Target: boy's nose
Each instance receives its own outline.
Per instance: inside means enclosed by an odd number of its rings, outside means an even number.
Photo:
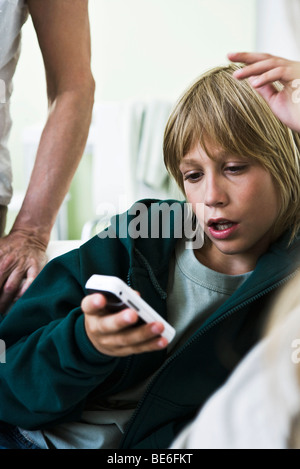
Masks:
[[[205,204],[208,206],[222,206],[228,204],[228,195],[224,183],[220,178],[214,176],[206,177],[205,192],[204,196]]]

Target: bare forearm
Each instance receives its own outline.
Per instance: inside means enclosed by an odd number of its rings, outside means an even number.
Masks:
[[[68,190],[75,171],[81,158],[88,134],[94,97],[94,82],[91,71],[91,54],[88,9],[88,0],[26,0],[33,23],[44,62],[49,106],[49,115],[42,135],[30,181],[23,204],[10,233],[0,240],[0,312],[6,310],[9,304],[21,296],[41,270],[46,261],[45,252],[58,211]]]
[[[46,246],[59,209],[67,192],[84,150],[85,145],[90,125],[94,94],[94,86],[92,78],[88,78],[90,82],[85,84],[81,91],[70,91],[63,93],[57,97],[50,109],[48,119],[41,138],[32,175],[22,207],[11,231],[20,231],[30,233]]]

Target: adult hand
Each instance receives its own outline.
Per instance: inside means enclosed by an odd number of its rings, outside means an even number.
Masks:
[[[46,247],[33,237],[21,232],[15,231],[0,239],[0,313],[5,313],[10,305],[18,299],[27,289],[46,263],[47,258],[45,253]]]
[[[94,90],[95,86],[90,67],[91,54],[90,45],[90,33],[88,11],[88,0],[26,0],[27,4],[36,33],[45,68],[47,96],[49,109],[45,126],[39,144],[31,176],[22,205],[9,235],[0,240],[0,312],[5,312],[10,303],[21,296],[45,264],[46,260],[45,251],[60,207],[68,191],[74,174],[77,168],[85,147],[90,125],[94,98]]]
[[[86,332],[91,342],[98,351],[108,356],[123,357],[128,355],[154,351],[162,349],[168,345],[168,341],[159,335],[163,332],[164,327],[161,323],[155,322],[134,327],[138,320],[138,314],[132,309],[125,309],[119,312],[111,314],[105,309],[106,305],[106,298],[102,294],[96,293],[85,297],[82,302],[81,307],[85,317],[85,324]]]
[[[240,62],[246,64],[245,67],[235,72],[234,75],[237,79],[244,79],[248,78],[250,83],[256,90],[266,101],[274,113],[283,123],[296,132],[300,132],[300,62],[288,60],[283,58],[263,53],[255,53],[239,52],[228,54],[228,58],[233,62]],[[283,87],[279,90],[273,85],[276,81],[280,82]]]

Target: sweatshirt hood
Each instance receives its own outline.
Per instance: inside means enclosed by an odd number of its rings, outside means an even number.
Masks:
[[[184,233],[184,209],[185,203],[175,200],[162,200],[144,199],[136,203],[126,212],[112,218],[110,227],[108,228],[109,236],[117,237],[128,253],[130,266],[129,267],[129,277],[138,272],[141,267],[147,271],[155,287],[164,299],[166,295],[167,278],[165,275],[169,268],[169,263],[177,241],[181,238]]]

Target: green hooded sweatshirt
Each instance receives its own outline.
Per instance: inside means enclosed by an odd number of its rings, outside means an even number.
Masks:
[[[270,302],[279,288],[294,275],[298,265],[300,246],[298,238],[288,247],[288,233],[280,238],[258,261],[255,270],[241,287],[217,310],[205,322],[181,347],[168,357],[166,350],[120,358],[106,356],[95,349],[86,335],[83,315],[80,304],[86,294],[85,285],[91,274],[115,275],[123,279],[133,288],[160,314],[167,319],[166,303],[169,265],[178,237],[178,228],[183,222],[183,203],[164,201],[169,207],[175,207],[154,236],[132,236],[130,230],[134,224],[136,231],[143,224],[153,229],[153,210],[160,209],[163,202],[148,200],[143,202],[144,210],[133,210],[115,218],[108,230],[96,236],[79,248],[49,262],[31,286],[0,324],[0,337],[6,344],[6,363],[0,363],[0,420],[30,430],[50,428],[62,422],[79,421],[87,400],[103,398],[126,389],[154,374],[128,426],[121,444],[121,448],[167,448],[181,429],[192,419],[209,396],[220,387],[240,360],[259,339]]]

